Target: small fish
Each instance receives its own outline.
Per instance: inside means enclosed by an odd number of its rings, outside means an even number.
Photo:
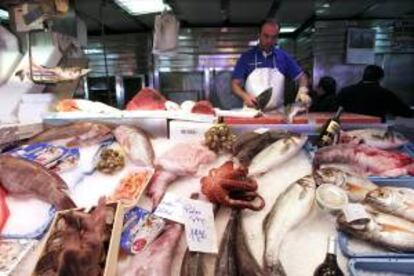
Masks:
[[[381,149],[393,149],[398,148],[410,142],[400,133],[393,131],[389,129],[388,130],[384,129],[369,128],[367,129],[363,129],[347,131],[342,131],[340,137],[340,142],[343,143],[360,144],[364,144]]]
[[[409,188],[391,187],[380,187],[368,193],[365,199],[365,203],[383,212],[391,214],[414,222],[414,190]]]
[[[288,137],[282,138],[273,143],[269,146],[265,148],[256,155],[253,159],[249,167],[249,175],[253,176],[265,173],[294,156],[303,146],[307,140],[306,135],[292,134]]]
[[[68,189],[65,182],[56,174],[48,170],[42,166],[34,162],[28,160],[7,155],[0,155],[0,182],[7,191],[12,194],[30,195],[36,197],[53,205],[59,210],[69,209],[77,206],[75,204],[71,199],[66,192]]]
[[[32,68],[33,79],[50,83],[55,83],[75,80],[88,74],[92,69],[86,69],[79,67],[67,67],[63,68],[59,66],[49,68],[34,64],[33,63]],[[21,69],[15,73],[15,76],[19,77],[22,82],[27,78],[31,79],[29,74],[31,74],[30,69]]]
[[[354,237],[377,245],[393,251],[406,251],[410,252],[414,251],[414,223],[397,217],[370,210],[367,210],[370,218],[366,220],[360,220],[352,222],[347,222],[343,213],[340,214],[337,218],[337,225],[338,229]]]
[[[342,188],[346,191],[350,200],[354,202],[360,202],[364,200],[367,194],[371,191],[375,190],[378,186],[371,182],[368,178],[353,172],[349,171],[345,171],[335,167],[324,167],[320,169],[313,172],[313,176],[315,180],[317,185],[328,184],[333,184]]]
[[[147,134],[143,130],[134,127],[121,125],[116,128],[113,132],[116,139],[128,156],[134,163],[138,165],[149,166],[153,166],[154,162],[154,151],[150,140]]]
[[[278,197],[271,210],[264,221],[265,241],[265,250],[264,257],[265,269],[268,275],[286,275],[286,274],[279,258],[281,245],[285,236],[290,230],[294,228],[304,220],[311,210],[315,196],[316,184],[312,176],[313,175],[307,175],[294,183]]]
[[[236,218],[238,210],[233,209],[229,220],[224,233],[220,246],[218,255],[215,267],[215,271],[214,276],[234,276],[238,275],[238,266],[236,262],[235,249],[236,244],[235,241],[235,236],[237,224]]]
[[[235,247],[236,261],[238,268],[238,276],[264,276],[265,274],[263,270],[258,263],[254,257],[248,246],[242,223],[242,218],[240,210],[238,210],[236,216],[235,242]]]

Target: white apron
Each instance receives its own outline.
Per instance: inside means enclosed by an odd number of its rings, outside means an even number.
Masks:
[[[255,69],[251,72],[247,78],[245,85],[245,91],[254,96],[258,96],[262,92],[267,89],[271,87],[273,89],[271,98],[265,108],[265,110],[272,110],[284,106],[284,82],[285,78],[283,74],[280,72],[276,66],[275,56],[273,53],[273,68],[257,68],[257,52],[255,58]]]

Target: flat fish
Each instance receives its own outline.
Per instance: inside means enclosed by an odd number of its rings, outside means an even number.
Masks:
[[[113,132],[116,139],[126,153],[129,158],[137,165],[149,166],[153,166],[154,162],[154,150],[150,140],[147,134],[142,130],[138,128],[127,126],[121,125],[116,128]]]
[[[28,160],[7,155],[0,155],[0,182],[2,185],[9,193],[19,195],[27,195],[36,197],[53,205],[59,210],[69,209],[77,206],[75,204],[66,192],[68,189],[65,182],[55,173],[46,169],[42,166],[34,162]]]
[[[267,147],[257,154],[253,159],[249,167],[249,176],[257,175],[265,173],[291,158],[298,153],[308,139],[305,135],[298,135],[296,134],[289,137],[283,138],[278,140]]]
[[[294,183],[283,193],[278,198],[274,204],[271,211],[267,216],[264,222],[265,239],[265,252],[264,257],[265,271],[271,275],[286,275],[286,274],[279,258],[281,245],[286,234],[304,220],[311,210],[315,196],[316,183],[315,182],[312,175],[307,175]]]
[[[390,187],[380,187],[368,193],[366,197],[364,202],[373,207],[383,212],[397,216],[414,222],[414,190],[410,188]]]
[[[409,140],[400,133],[389,129],[371,128],[361,129],[341,132],[340,139],[340,143],[364,144],[381,149],[396,149],[410,142]]]

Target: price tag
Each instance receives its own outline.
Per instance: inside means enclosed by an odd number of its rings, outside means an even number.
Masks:
[[[183,224],[185,223],[183,215],[183,205],[186,201],[187,199],[178,196],[172,193],[166,193],[154,213],[154,215],[173,221]]]
[[[186,199],[186,202],[183,206],[183,212],[185,223],[185,230],[187,242],[190,251],[194,251],[206,253],[218,253],[217,239],[216,235],[216,231],[214,221],[213,206],[211,203],[198,200]]]
[[[369,214],[368,214],[363,205],[356,203],[352,203],[345,206],[342,211],[343,211],[345,218],[348,223],[351,223],[357,221],[362,221],[369,220],[370,218]]]

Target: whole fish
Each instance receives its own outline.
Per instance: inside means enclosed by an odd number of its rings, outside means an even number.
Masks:
[[[215,268],[214,276],[234,276],[238,275],[238,266],[236,262],[235,249],[236,244],[235,243],[235,236],[237,224],[236,217],[238,211],[235,209],[233,209],[229,220],[227,225],[221,242]]]
[[[383,212],[391,214],[414,222],[414,190],[409,188],[391,187],[380,187],[368,193],[365,199],[365,203]]]
[[[67,125],[55,127],[50,128],[44,131],[30,139],[27,143],[28,144],[58,140],[72,138],[67,144],[69,146],[85,145],[93,143],[98,143],[104,140],[109,138],[111,129],[107,126],[103,124],[87,122],[78,122]]]
[[[345,131],[341,132],[340,139],[340,143],[365,144],[374,147],[382,149],[394,149],[406,144],[410,141],[400,133],[391,130],[375,128],[369,128],[367,129],[361,129],[357,130]]]
[[[294,156],[303,146],[307,140],[306,135],[292,134],[288,137],[282,138],[273,143],[258,153],[253,159],[249,167],[249,174],[253,176],[265,173]]]
[[[316,183],[311,175],[307,175],[294,183],[278,197],[271,210],[264,221],[265,241],[265,249],[264,258],[265,270],[271,275],[286,275],[279,258],[281,245],[287,233],[305,219],[311,210],[315,196]]]
[[[66,183],[55,173],[46,169],[42,166],[34,162],[20,158],[7,155],[0,155],[0,182],[7,191],[12,194],[30,195],[36,197],[53,205],[59,210],[68,209],[76,207],[74,203],[66,193],[67,189]]]
[[[240,210],[238,210],[236,216],[235,242],[235,251],[236,261],[238,268],[238,276],[264,276],[265,274],[263,270],[258,263],[251,252],[247,243],[242,223],[242,219]]]
[[[314,167],[319,168],[321,164],[334,163],[344,163],[359,167],[369,175],[393,177],[409,174],[414,175],[414,158],[402,153],[385,151],[366,145],[340,144],[333,146],[325,147],[320,149],[315,153],[314,162]]]
[[[59,66],[48,68],[40,65],[32,64],[32,70],[33,78],[40,81],[44,81],[50,83],[55,83],[75,80],[88,74],[92,69],[86,69],[79,67],[67,67],[63,68]],[[15,75],[19,77],[23,82],[26,77],[29,78],[31,73],[29,68],[23,69],[16,72]]]
[[[128,156],[135,164],[140,165],[149,166],[153,166],[154,162],[154,152],[153,147],[149,138],[147,134],[143,130],[134,127],[121,125],[116,128],[113,132],[116,139],[119,143]]]
[[[354,202],[359,202],[363,201],[368,193],[378,188],[378,186],[371,182],[368,178],[353,172],[349,171],[345,171],[335,167],[324,167],[320,169],[313,172],[313,176],[318,186],[324,184],[333,184],[338,186],[344,189],[347,193],[350,200]]]
[[[338,229],[354,237],[380,246],[395,251],[414,251],[414,223],[394,216],[368,210],[369,219],[365,220],[359,220],[352,222],[347,222],[344,214],[342,212],[337,218],[337,225]]]

